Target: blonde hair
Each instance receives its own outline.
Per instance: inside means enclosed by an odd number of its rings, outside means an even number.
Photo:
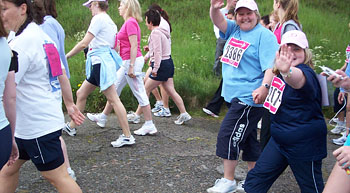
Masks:
[[[141,12],[141,8],[139,3],[138,0],[123,0],[119,1],[125,6],[125,9],[126,11],[123,16],[124,18],[128,17],[132,17],[136,19],[139,22],[143,21],[142,20]]]
[[[278,18],[280,19],[280,23],[282,24],[289,20],[294,20],[298,25],[300,28],[300,23],[298,19],[298,15],[299,1],[297,0],[276,0],[276,2],[281,4],[282,8],[285,12],[283,18]]]

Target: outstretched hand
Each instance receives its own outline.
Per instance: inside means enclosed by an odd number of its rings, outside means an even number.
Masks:
[[[211,6],[215,9],[219,9],[223,7],[224,5],[224,1],[222,0],[211,0]]]
[[[350,166],[350,146],[343,146],[339,148],[334,151],[333,154],[336,159],[337,160],[340,167],[344,169]]]
[[[285,44],[281,46],[280,51],[277,51],[276,54],[275,65],[276,67],[281,73],[286,74],[288,73],[291,67],[292,60],[293,60],[292,56],[291,47],[288,47],[287,44]]]
[[[66,106],[68,114],[75,124],[79,126],[80,125],[84,122],[85,117],[80,111],[77,106],[73,104],[73,105],[70,106]]]
[[[9,166],[13,165],[18,158],[19,158],[19,154],[17,145],[14,139],[12,145],[12,149],[7,165]]]

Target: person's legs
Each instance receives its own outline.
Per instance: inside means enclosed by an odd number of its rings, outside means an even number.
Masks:
[[[222,105],[225,101],[223,97],[221,96],[222,88],[223,79],[221,79],[219,86],[215,93],[213,97],[205,108],[206,109],[207,109],[213,113],[217,116],[220,114],[221,107]]]
[[[348,175],[346,174],[345,170],[341,168],[338,164],[338,162],[336,162],[330,175],[328,178],[327,182],[325,185],[325,187],[323,193],[349,193],[350,191],[350,179]]]
[[[221,68],[220,55],[221,57],[223,53],[223,49],[226,42],[227,41],[221,38],[218,38],[216,42],[216,47],[215,58],[215,62],[213,68],[214,73],[216,76],[220,76],[221,74]]]
[[[159,85],[161,93],[163,104],[164,108],[170,109],[169,108],[169,96],[165,89],[164,89],[162,85]]]
[[[268,142],[271,136],[270,133],[270,125],[271,123],[270,118],[270,114],[269,110],[268,110],[264,108],[263,112],[262,121],[260,136],[260,144],[261,150],[262,152],[264,148]]]
[[[301,161],[289,160],[290,169],[291,168],[299,186],[301,191],[301,193],[320,193],[322,192],[324,188],[324,184],[322,174],[322,160],[312,161]]]
[[[69,176],[65,166],[63,163],[61,166],[52,170],[46,171],[41,171],[41,174],[56,188],[58,192],[63,193],[77,193],[82,192],[82,191],[76,182]]]
[[[182,113],[186,113],[186,111],[184,103],[181,97],[176,91],[174,85],[173,78],[169,78],[166,82],[162,82],[162,85],[164,89],[169,95],[171,97],[178,108],[181,114]]]
[[[264,150],[260,156],[253,169],[248,172],[244,185],[244,188],[247,193],[267,193],[270,188],[275,181],[287,167],[288,163],[286,159],[279,151],[276,147],[275,142],[271,139],[266,146]]]
[[[15,192],[16,188],[18,184],[19,176],[19,171],[21,167],[27,160],[18,159],[13,165],[9,166],[7,166],[7,164],[4,165],[0,172],[0,192],[3,193],[11,193]]]

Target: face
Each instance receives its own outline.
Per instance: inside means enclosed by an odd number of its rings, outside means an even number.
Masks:
[[[227,19],[232,20],[234,20],[234,15],[230,14],[227,14]]]
[[[99,8],[98,2],[92,2],[89,7],[90,11],[91,11],[92,15],[93,16],[97,15],[100,9]]]
[[[229,8],[235,8],[238,0],[227,0],[227,4]]]
[[[273,3],[273,8],[275,12],[278,8],[278,4],[277,0],[274,0]]]
[[[22,4],[22,5],[18,7],[13,3],[6,1],[1,1],[2,12],[1,16],[4,24],[5,29],[13,31],[17,31],[24,21],[26,17],[26,4]]]
[[[241,30],[246,31],[248,31],[252,29],[256,26],[258,18],[254,11],[251,10],[247,8],[241,7],[243,8],[239,8],[237,11],[236,21],[239,26],[240,26]]]
[[[266,26],[263,20],[260,20],[260,24],[264,27],[268,29],[269,29],[269,24],[267,25]]]
[[[270,30],[274,30],[278,22],[275,20],[274,16],[270,16],[269,21],[270,19],[270,22],[269,27],[272,29]]]
[[[297,65],[305,62],[305,53],[304,49],[303,49],[300,47],[294,44],[288,44],[288,47],[291,47],[292,57],[293,61],[292,59],[292,64],[290,65],[294,66],[298,66]]]
[[[125,4],[121,2],[120,1],[120,6],[118,7],[119,15],[123,17],[125,13],[126,9]]]
[[[148,29],[151,30],[152,30],[152,26],[153,26],[150,22],[149,24],[147,20],[148,20],[147,16],[145,19],[145,23]]]

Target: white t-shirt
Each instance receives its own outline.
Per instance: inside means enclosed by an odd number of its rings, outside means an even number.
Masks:
[[[94,49],[105,46],[109,46],[109,47],[113,48],[115,43],[115,39],[117,32],[118,32],[117,27],[113,21],[107,13],[99,13],[92,18],[89,28],[88,27],[88,32],[92,33],[94,36],[93,40],[90,42],[89,46],[89,51],[91,50],[90,49]],[[101,63],[101,62],[98,56],[92,56],[91,59],[93,64]]]
[[[51,78],[49,71],[49,65],[47,61],[47,57],[43,47],[44,43],[53,43],[49,36],[43,32],[41,28],[36,24],[31,22],[22,33],[14,38],[9,44],[12,50],[15,50],[18,54],[19,69],[15,76],[15,81],[17,85],[16,108],[16,124],[15,137],[23,139],[34,139],[62,129],[64,125],[64,117],[62,107],[61,89],[57,78]]]
[[[227,14],[229,10],[224,7],[225,8],[221,8],[220,11],[226,20],[227,18]],[[217,39],[220,37],[219,32],[220,31],[219,28],[217,28],[214,24],[214,32]]]
[[[3,94],[5,86],[5,82],[7,77],[10,64],[11,60],[11,51],[7,43],[7,42],[6,38],[2,37],[0,39],[0,51],[1,49],[0,56],[0,102],[0,130],[1,130],[6,126],[9,124],[9,123],[6,117],[4,108],[3,103]]]

